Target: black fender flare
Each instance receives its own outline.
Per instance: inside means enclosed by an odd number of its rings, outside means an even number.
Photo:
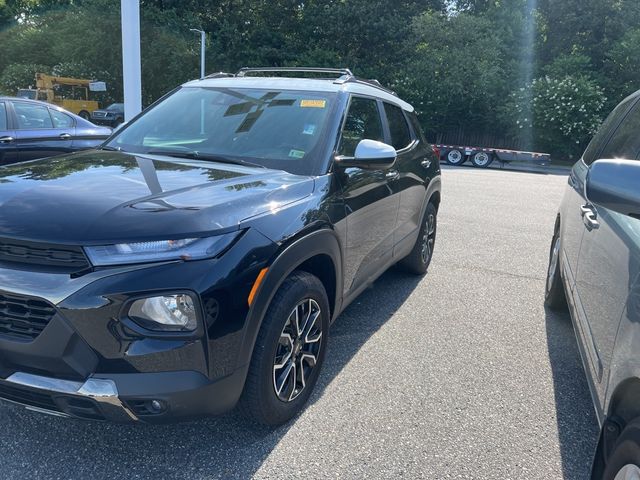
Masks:
[[[238,366],[246,365],[250,362],[256,339],[264,317],[272,299],[282,283],[295,269],[307,260],[317,255],[326,255],[330,257],[334,265],[336,280],[333,318],[339,313],[342,300],[343,283],[342,264],[342,253],[337,235],[332,229],[324,228],[315,231],[294,241],[283,250],[270,265],[266,274],[257,291],[253,302],[249,310],[238,359]]]
[[[428,204],[436,193],[441,195],[441,175],[437,173],[431,180],[427,186],[425,196],[422,207],[422,215],[424,215]],[[439,208],[439,202],[437,206]]]

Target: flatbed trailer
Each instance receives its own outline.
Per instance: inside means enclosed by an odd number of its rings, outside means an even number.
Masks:
[[[548,165],[550,162],[550,155],[543,153],[521,151],[497,148],[476,147],[449,145],[433,145],[439,153],[440,161],[455,166],[459,166],[468,161],[475,167],[482,168],[486,168],[496,160],[500,162],[501,167],[512,162],[521,162],[534,163],[540,165]]]

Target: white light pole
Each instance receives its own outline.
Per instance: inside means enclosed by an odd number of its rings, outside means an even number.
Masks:
[[[141,82],[140,28],[140,19],[139,0],[121,0],[121,17],[122,39],[123,69],[124,103],[124,107],[125,121],[129,121],[141,111],[142,107]]]
[[[201,69],[200,78],[204,78],[205,76],[205,50],[206,34],[204,30],[192,28],[190,31],[200,33],[201,39]]]

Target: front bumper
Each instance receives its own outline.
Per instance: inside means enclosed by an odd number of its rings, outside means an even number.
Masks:
[[[232,409],[242,392],[250,355],[244,345],[249,337],[247,296],[263,263],[255,262],[257,248],[263,256],[274,248],[269,240],[250,231],[221,258],[189,262],[175,261],[155,264],[96,269],[79,275],[13,268],[0,262],[0,398],[24,405],[32,409],[59,415],[118,422],[141,421],[155,423],[218,414]],[[152,332],[132,324],[125,315],[131,298],[188,290],[198,299],[199,323],[197,332]],[[8,308],[13,318],[6,323]]]
[[[242,368],[233,374],[213,382],[197,372],[166,372],[151,374],[132,374],[105,376],[92,376],[83,382],[59,379],[21,372],[17,372],[0,382],[0,400],[20,405],[30,410],[56,416],[122,423],[142,422],[149,423],[161,423],[222,413],[231,409],[237,401],[237,393],[241,392],[247,368]]]

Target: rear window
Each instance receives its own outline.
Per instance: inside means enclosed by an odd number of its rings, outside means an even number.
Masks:
[[[405,149],[412,141],[408,124],[402,110],[396,106],[388,103],[384,103],[384,107],[388,122],[391,136],[392,146],[397,150]]]

